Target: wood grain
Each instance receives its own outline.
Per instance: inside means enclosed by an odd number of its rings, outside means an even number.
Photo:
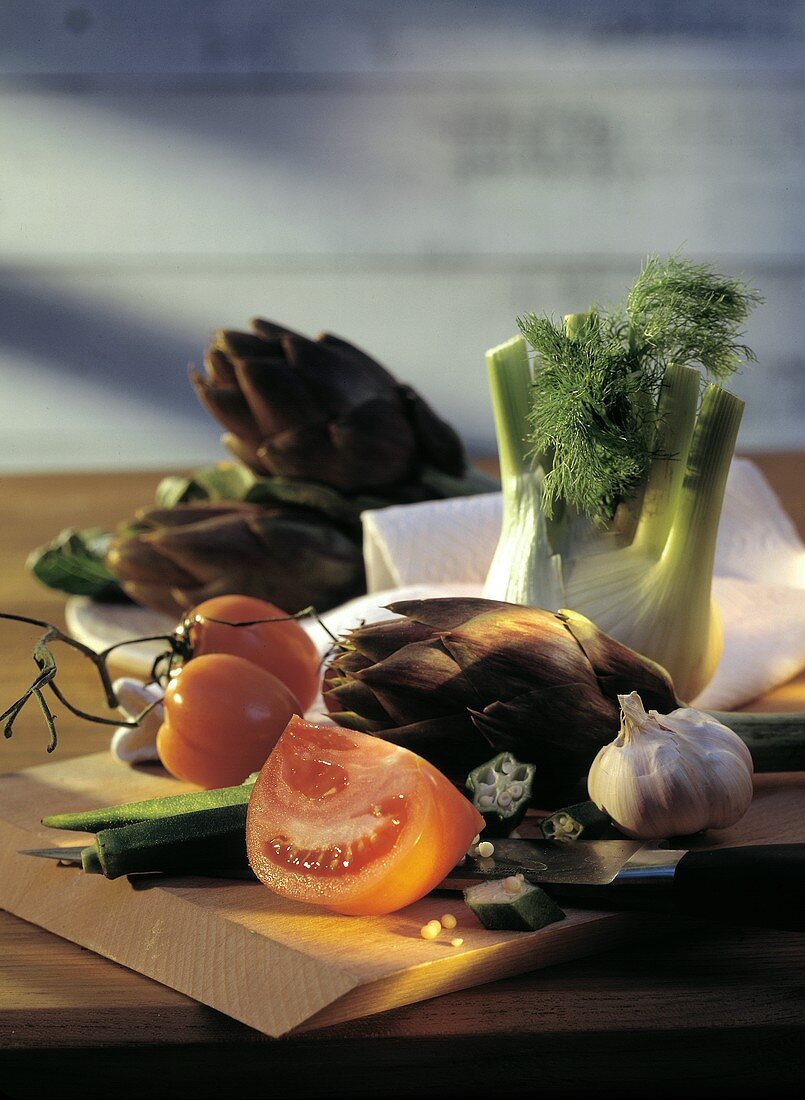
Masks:
[[[514,1064],[527,1080],[538,1081],[544,1096],[646,1097],[798,1095],[805,1071],[805,952],[800,934],[744,929],[717,929],[692,920],[675,922],[647,941],[364,1018],[273,1041],[184,995],[0,911],[0,1092],[17,1098],[50,1095],[93,1097],[235,1097],[263,1095],[308,1097],[389,1096],[489,1097],[489,1085]],[[68,475],[7,478],[0,481],[0,607],[59,621],[63,598],[39,587],[23,570],[27,550],[69,523],[111,523],[148,501],[159,476],[154,472],[120,475]],[[805,455],[763,457],[760,464],[803,534],[805,530]],[[30,676],[29,644],[38,631],[1,623],[0,692],[8,700]],[[0,770],[9,771],[42,763],[46,738],[39,717],[31,711],[10,741],[0,745]],[[59,760],[99,750],[107,736],[64,714]],[[759,709],[805,709],[805,676],[756,703]],[[82,703],[98,705],[97,686],[84,665],[75,665],[69,679]],[[793,776],[765,777],[761,789],[802,790]]]

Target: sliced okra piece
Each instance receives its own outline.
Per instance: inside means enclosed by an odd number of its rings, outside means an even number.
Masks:
[[[540,827],[543,837],[548,840],[565,841],[575,841],[581,839],[596,839],[616,834],[609,816],[601,810],[591,801],[584,801],[558,810],[540,821]]]
[[[536,770],[533,764],[520,762],[509,752],[503,752],[469,773],[465,785],[472,794],[473,804],[484,818],[486,825],[483,831],[483,836],[508,836],[524,818],[530,802],[533,782]]]
[[[565,914],[548,894],[538,886],[524,882],[521,876],[512,876],[505,879],[488,880],[464,889],[465,902],[478,918],[484,927],[495,930],[534,931],[565,918]]]

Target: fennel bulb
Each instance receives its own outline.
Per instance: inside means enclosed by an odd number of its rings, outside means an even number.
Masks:
[[[723,645],[720,618],[710,594],[717,532],[726,481],[744,403],[717,384],[702,385],[702,374],[691,362],[720,379],[753,354],[738,342],[739,327],[758,295],[737,281],[712,274],[709,269],[673,257],[664,262],[649,258],[623,307],[608,314],[568,314],[562,329],[549,319],[530,315],[519,322],[523,334],[486,353],[500,456],[504,514],[501,536],[486,582],[484,596],[554,610],[568,608],[587,616],[602,630],[668,669],[682,699],[693,699],[712,678]],[[531,363],[525,339],[536,353]]]

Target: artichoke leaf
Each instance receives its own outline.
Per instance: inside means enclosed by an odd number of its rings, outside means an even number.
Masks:
[[[239,462],[222,462],[196,470],[188,477],[170,476],[163,479],[157,488],[155,500],[158,507],[171,508],[177,504],[195,500],[206,500],[217,501],[224,500],[245,501],[256,480],[260,480],[246,466]]]
[[[257,478],[243,499],[250,502],[259,503],[278,501],[310,508],[337,522],[352,526],[359,526],[361,512],[383,507],[389,502],[382,499],[368,496],[348,496],[329,486],[299,479],[279,477]]]
[[[109,532],[97,527],[82,529],[66,528],[50,542],[33,550],[27,559],[27,568],[46,586],[73,595],[89,596],[103,600],[127,600],[115,576],[106,566],[103,559],[112,536]]]
[[[454,497],[471,496],[500,491],[500,484],[498,480],[471,466],[460,476],[451,475],[433,466],[426,466],[421,469],[419,477],[420,482],[433,492],[435,497],[445,499]]]
[[[161,481],[156,492],[156,504],[163,508],[172,508],[179,504],[198,500],[231,501],[266,505],[276,502],[291,504],[310,509],[339,523],[356,528],[360,525],[360,516],[363,511],[384,507],[390,502],[386,499],[367,495],[347,495],[328,485],[296,478],[261,476],[254,473],[241,461],[219,463],[194,471],[190,476],[168,476]]]

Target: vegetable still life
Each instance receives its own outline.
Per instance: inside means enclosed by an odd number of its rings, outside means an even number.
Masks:
[[[328,334],[314,340],[259,319],[250,333],[219,330],[191,380],[197,396],[226,431],[227,463],[162,480],[156,502],[114,530],[72,529],[31,555],[29,567],[42,582],[102,608],[136,603],[154,612],[155,633],[97,648],[43,620],[2,612],[0,619],[33,623],[45,631],[33,650],[36,677],[2,715],[6,738],[29,701],[40,707],[55,750],[58,709],[116,729],[110,753],[52,766],[94,776],[71,805],[69,780],[50,790],[47,806],[12,800],[32,842],[13,851],[29,881],[60,863],[98,905],[103,889],[119,920],[162,897],[167,913],[179,896],[230,898],[259,953],[326,927],[351,944],[360,925],[380,942],[373,981],[424,962],[469,985],[486,952],[503,951],[515,971],[551,958],[552,946],[594,938],[657,910],[777,928],[805,928],[800,898],[805,844],[733,842],[730,830],[755,812],[752,783],[757,775],[805,769],[805,716],[720,710],[699,704],[724,654],[724,623],[713,593],[717,538],[743,405],[722,384],[753,352],[743,343],[742,324],[760,297],[752,287],[676,256],[648,258],[622,305],[553,319],[530,314],[520,320],[521,335],[487,353],[501,472],[501,488],[469,468],[461,439],[419,396],[355,346]],[[387,516],[480,514],[494,500],[502,514],[484,583],[459,589],[462,576],[409,578],[421,588],[376,592],[360,540]],[[108,715],[75,707],[53,651],[57,642],[74,648],[95,666]],[[148,676],[112,678],[109,660],[141,642],[159,646]],[[268,1016],[265,1008],[240,1015],[276,1035],[313,1014]],[[43,847],[43,829],[83,833],[76,845]],[[443,961],[452,951],[467,960],[464,980]],[[787,639],[796,673],[796,649],[803,625],[794,621]],[[457,537],[447,568],[474,548]],[[77,935],[66,915],[57,924],[64,934]]]

